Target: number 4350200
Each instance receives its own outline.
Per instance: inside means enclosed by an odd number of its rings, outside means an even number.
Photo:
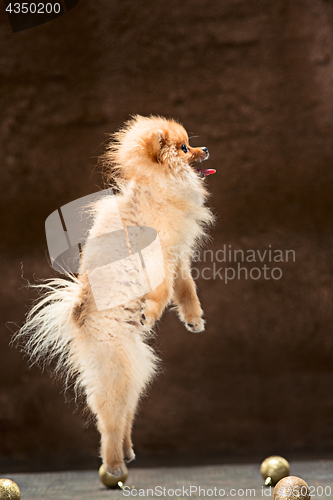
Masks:
[[[56,14],[60,13],[61,7],[60,3],[53,3],[55,4],[47,3],[32,3],[25,2],[21,3],[10,3],[6,8],[6,12],[19,14],[24,14],[28,13],[35,14],[43,14],[48,13],[46,14],[56,13]]]

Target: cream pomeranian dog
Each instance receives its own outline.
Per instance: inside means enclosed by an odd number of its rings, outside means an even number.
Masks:
[[[115,135],[104,156],[107,169],[106,177],[109,184],[117,185],[117,196],[105,196],[92,206],[93,223],[82,251],[82,265],[78,275],[68,275],[68,279],[56,278],[36,287],[47,290],[28,314],[26,322],[15,338],[24,339],[25,349],[33,359],[57,359],[57,369],[64,370],[68,377],[74,376],[77,384],[85,393],[88,406],[95,417],[101,437],[101,457],[106,470],[118,478],[125,472],[125,463],[135,459],[131,438],[132,425],[138,402],[157,370],[158,360],[151,347],[146,343],[152,333],[152,328],[167,306],[173,303],[181,320],[190,332],[204,331],[203,313],[191,274],[191,256],[204,237],[206,229],[213,221],[212,212],[204,205],[207,195],[203,177],[215,172],[211,169],[204,169],[201,162],[210,156],[206,147],[191,148],[186,130],[176,121],[154,116],[149,117],[135,116]],[[111,292],[106,278],[99,289],[99,296],[106,300],[102,308],[97,306],[87,270],[101,265],[109,248],[97,237],[115,231],[114,198],[124,228],[141,226],[153,228],[157,232],[164,263],[164,278],[157,287],[145,294],[120,305],[111,306],[107,299]],[[128,279],[122,275],[118,282],[119,289],[126,288]]]

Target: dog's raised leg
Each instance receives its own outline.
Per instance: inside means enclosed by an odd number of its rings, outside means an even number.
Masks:
[[[169,266],[165,266],[165,276],[163,282],[152,291],[144,296],[144,304],[142,309],[141,324],[151,328],[154,326],[155,322],[159,320],[168,304],[170,303],[172,297],[173,289],[174,272],[175,266],[170,264]]]
[[[177,267],[173,297],[173,301],[177,307],[179,317],[189,331],[194,332],[200,332],[205,330],[205,322],[202,317],[203,313],[199,300],[197,296],[196,287],[195,283],[191,275],[190,266],[190,262],[183,262]]]

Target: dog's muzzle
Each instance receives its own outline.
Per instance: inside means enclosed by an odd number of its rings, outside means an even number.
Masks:
[[[206,153],[205,159],[208,159],[209,157],[209,152],[207,147],[202,147],[202,151],[204,151],[205,155]]]

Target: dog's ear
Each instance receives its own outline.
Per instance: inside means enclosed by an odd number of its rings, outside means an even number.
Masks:
[[[153,131],[150,135],[146,137],[145,142],[148,154],[153,161],[158,162],[160,161],[160,153],[162,148],[165,143],[165,137],[163,132],[159,130],[155,131]]]

